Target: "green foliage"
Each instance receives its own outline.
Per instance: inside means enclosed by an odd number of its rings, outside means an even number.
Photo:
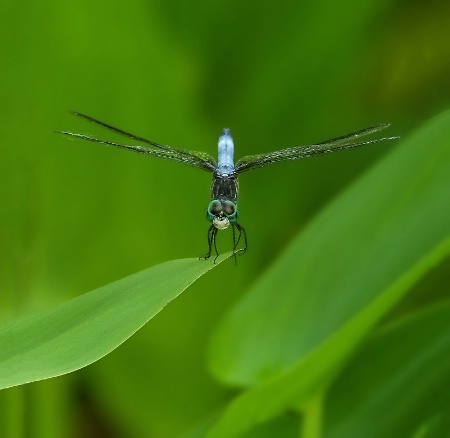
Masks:
[[[117,142],[122,138],[69,116],[65,110],[80,111],[157,142],[216,155],[217,138],[224,127],[230,128],[236,144],[236,158],[321,141],[375,124],[392,123],[386,135],[401,135],[400,141],[273,166],[240,177],[240,219],[249,236],[249,251],[234,264],[230,260],[196,282],[133,336],[103,359],[72,374],[0,390],[0,437],[52,438],[90,436],[171,438],[191,431],[191,438],[246,429],[244,437],[318,437],[405,436],[442,438],[450,430],[446,349],[449,258],[447,254],[449,114],[450,77],[448,31],[449,2],[326,1],[277,3],[271,2],[134,1],[109,5],[83,0],[70,4],[46,0],[34,3],[2,2],[0,96],[0,327],[13,327],[89,299],[88,292],[151,266],[158,270],[165,261],[196,257],[206,253],[208,225],[204,215],[210,198],[210,176],[187,166],[55,136],[53,130],[70,130]],[[53,354],[61,369],[50,372],[38,350],[30,351],[50,332],[63,336],[78,331],[69,318],[9,338],[6,344],[30,359],[0,377],[10,385],[25,368],[22,382],[75,369],[108,352],[138,327],[125,314],[128,304],[108,318],[117,294],[91,318],[87,307],[79,307],[79,322],[86,321],[92,348],[61,358],[71,345],[41,350]],[[89,327],[103,315],[117,341]],[[219,252],[232,249],[229,229],[219,234]],[[143,324],[153,313],[144,306],[135,309]],[[163,289],[140,289],[144,301]],[[0,349],[0,363],[5,365],[12,350]]]
[[[450,185],[450,111],[434,120],[395,150],[320,214],[299,236],[278,262],[227,316],[212,341],[212,365],[216,375],[227,382],[254,386],[233,401],[212,433],[211,437],[232,437],[295,406],[309,406],[309,399],[325,392],[327,387],[358,346],[376,325],[421,278],[450,254],[450,236],[448,226],[450,219],[450,193],[447,189]],[[371,417],[366,423],[374,422],[371,428],[373,436],[386,436],[386,425]],[[419,409],[424,399],[412,398],[408,413]],[[447,365],[443,373],[438,362],[439,373],[450,376],[450,369]],[[351,206],[360,205],[357,212]],[[378,181],[389,181],[381,186]],[[438,372],[430,368],[430,374]],[[408,243],[408,252],[403,251]]]
[[[251,387],[234,399],[206,434],[212,438],[236,437],[296,407],[304,414],[304,437],[320,436],[321,424],[325,421],[324,436],[336,437],[368,435],[367,424],[371,424],[370,437],[415,433],[429,419],[440,415],[444,403],[449,401],[439,384],[450,379],[450,364],[448,360],[450,307],[447,303],[382,330],[371,339],[343,374],[339,374],[377,324],[421,278],[450,254],[450,236],[448,232],[450,192],[444,188],[450,187],[450,111],[434,120],[397,148],[320,214],[298,237],[280,259],[224,319],[212,340],[211,363],[215,373],[222,381]],[[0,329],[0,387],[4,388],[60,375],[79,369],[99,359],[120,345],[195,280],[215,265],[211,262],[188,258],[158,265],[71,300],[52,310],[13,321]],[[376,363],[379,356],[391,359],[375,370],[375,376],[367,380],[367,363]],[[376,422],[381,410],[395,404],[396,413],[390,407],[383,422]],[[443,394],[432,404],[424,405],[436,393]],[[406,242],[412,242],[407,257],[402,249]],[[339,389],[344,383],[355,390],[349,393]],[[262,434],[274,427],[269,423],[258,432]],[[327,407],[324,418],[320,413],[324,402]],[[417,413],[414,421],[405,421],[412,413]],[[357,422],[349,413],[359,412]],[[385,180],[391,183],[380,186],[376,182]],[[276,430],[285,430],[281,420]],[[359,203],[358,211],[349,207]],[[400,339],[410,340],[401,346]],[[430,149],[422,148],[427,141]]]
[[[393,294],[384,305],[365,321],[370,326],[386,313],[429,268],[430,264],[439,263],[446,254],[449,236],[450,210],[445,206],[450,205],[450,193],[447,189],[450,185],[450,111],[440,116],[399,145],[362,178],[318,215],[292,243],[287,251],[228,316],[219,329],[212,344],[212,368],[220,379],[233,384],[249,385],[268,377],[291,365],[314,350],[353,318],[381,297],[384,292]]]
[[[450,406],[450,397],[448,392],[450,359],[450,340],[449,331],[450,309],[449,302],[406,317],[384,328],[371,337],[330,390],[326,403],[325,412],[324,437],[329,438],[365,436],[369,438],[382,436],[387,437],[414,436],[414,433],[422,429],[426,430],[425,437],[442,430],[437,436],[445,436],[448,410]],[[367,424],[375,426],[368,429]]]
[[[147,269],[73,299],[53,309],[10,322],[0,328],[0,389],[57,376],[71,372],[93,363],[112,351],[121,344],[165,307],[194,281],[215,266],[212,260],[204,261],[197,258],[171,261]],[[227,256],[221,256],[216,263],[220,263]]]

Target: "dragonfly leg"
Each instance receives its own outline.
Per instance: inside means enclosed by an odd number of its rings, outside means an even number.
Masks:
[[[238,229],[239,233],[236,240],[234,240],[235,244],[234,245],[234,249],[235,251],[239,243],[241,238],[242,232],[240,229]]]
[[[232,223],[233,244],[233,255],[235,263],[235,265],[237,265],[236,250],[238,244],[241,236],[241,232],[239,230],[239,234],[236,240],[236,227],[234,223]]]
[[[219,255],[218,248],[217,250],[216,238],[218,230],[214,225],[214,228],[212,232],[212,241],[216,255],[216,256],[214,259],[214,264],[215,264],[217,259]]]
[[[213,247],[217,256],[214,259],[214,263],[215,263],[219,255],[216,243],[216,238],[218,230],[214,225],[211,225],[208,231],[208,252],[204,257],[205,260],[209,259],[211,255],[212,249]]]
[[[238,249],[239,255],[240,255],[244,254],[247,250],[248,244],[246,231],[245,231],[244,227],[243,227],[237,223],[233,224],[235,225],[239,232],[239,236],[237,240],[236,245],[236,247],[239,242],[241,237],[241,234],[243,234],[244,242],[244,248],[239,250]]]
[[[213,240],[213,234],[215,229],[216,229],[214,225],[211,225],[208,230],[208,253],[203,257],[206,261],[211,256]]]

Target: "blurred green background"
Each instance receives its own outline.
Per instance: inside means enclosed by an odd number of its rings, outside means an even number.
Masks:
[[[1,37],[0,222],[0,317],[4,319],[45,308],[152,265],[173,259],[203,255],[207,250],[205,210],[209,201],[210,175],[182,165],[57,136],[52,130],[78,131],[114,141],[124,139],[70,116],[66,110],[76,110],[160,143],[215,153],[221,129],[230,126],[239,156],[321,141],[377,123],[393,123],[387,134],[405,136],[430,117],[450,107],[450,3],[444,2],[369,1],[315,2],[200,1],[60,2],[19,3],[7,0],[0,3]],[[243,175],[240,181],[240,219],[249,236],[249,250],[236,267],[229,261],[201,279],[119,349],[97,363],[72,375],[2,391],[0,395],[0,437],[117,437],[126,436],[177,437],[225,402],[234,391],[218,384],[208,372],[205,360],[209,336],[221,316],[272,263],[295,235],[330,200],[395,144],[387,143],[361,150],[280,165]],[[425,280],[438,293],[446,283],[447,264]],[[231,232],[219,234],[219,251],[231,250]]]

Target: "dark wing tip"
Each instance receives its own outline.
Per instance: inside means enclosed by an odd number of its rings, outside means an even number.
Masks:
[[[77,111],[69,110],[69,114],[86,119],[90,119],[90,117],[84,114]]]

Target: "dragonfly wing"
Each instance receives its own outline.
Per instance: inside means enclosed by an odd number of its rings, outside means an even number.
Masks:
[[[159,144],[150,140],[144,138],[130,133],[121,129],[112,126],[106,123],[96,119],[90,116],[74,111],[68,111],[73,115],[79,117],[92,123],[103,127],[114,132],[127,137],[150,145],[158,148],[167,150],[168,149],[177,149],[172,147],[164,145]]]
[[[143,153],[177,161],[192,165],[212,172],[216,167],[216,162],[209,154],[202,152],[185,150],[165,145],[160,144],[112,126],[106,123],[84,114],[71,110],[71,114],[98,125],[121,135],[149,145],[157,149],[148,148],[141,146],[120,145],[116,143],[99,140],[82,134],[78,134],[67,132],[59,132],[63,134],[102,144],[125,148],[139,153]],[[155,152],[167,151],[169,154],[159,153]]]
[[[348,143],[353,141],[361,137],[378,132],[387,128],[391,125],[389,124],[382,124],[380,125],[376,125],[338,137],[319,143],[320,144],[327,144],[331,143],[333,144]]]
[[[373,133],[386,128],[390,125],[380,125],[368,128],[317,144],[288,148],[273,152],[264,154],[246,156],[237,161],[236,166],[236,173],[242,173],[257,168],[262,167],[279,162],[309,157],[353,148],[382,142],[399,138],[397,137],[390,137],[360,142],[354,142],[350,141],[365,135]]]
[[[214,160],[208,154],[204,154],[200,152],[190,151],[184,151],[186,154],[179,154],[177,150],[165,149],[161,150],[145,146],[135,145],[127,145],[98,139],[82,134],[74,133],[63,131],[54,131],[67,136],[105,145],[112,146],[133,151],[139,153],[158,157],[182,163],[196,167],[207,171],[212,172],[217,168]]]

